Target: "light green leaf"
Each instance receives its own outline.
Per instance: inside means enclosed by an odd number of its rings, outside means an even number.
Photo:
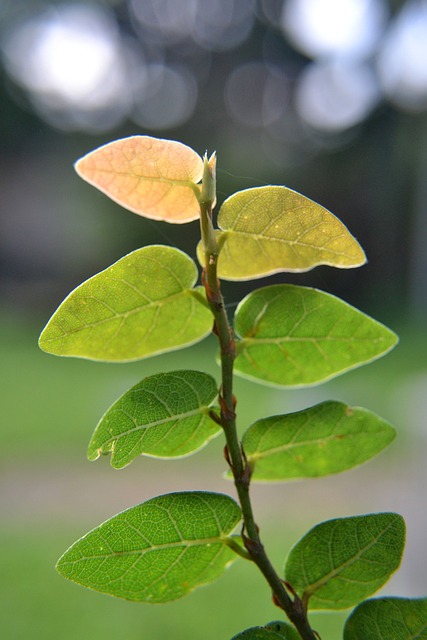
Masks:
[[[52,317],[40,336],[40,347],[47,352],[64,356],[75,356],[97,360],[112,361],[124,361],[135,360],[195,343],[204,338],[211,331],[212,319],[201,287],[193,288],[197,278],[197,269],[193,260],[183,252],[171,247],[155,245],[136,250],[82,284],[67,297]]]
[[[307,386],[327,380],[363,364],[376,359],[390,350],[397,343],[397,336],[384,326],[334,296],[315,289],[291,285],[274,285],[253,291],[238,305],[235,316],[235,332],[243,339],[237,346],[236,373],[244,376],[275,385],[292,386]]]
[[[303,272],[321,264],[344,268],[356,267],[365,263],[366,259],[362,248],[341,222],[327,210],[301,194],[282,186],[266,186],[237,192],[224,202],[218,215],[218,226],[225,232],[218,238],[222,247],[218,263],[218,272],[220,277],[226,280],[248,280],[282,271]]]
[[[309,531],[290,551],[285,568],[286,579],[303,599],[307,601],[311,609],[344,609],[355,605],[378,590],[399,566],[405,543],[405,525],[402,516],[392,513],[380,513],[332,520],[319,524]]]
[[[427,598],[411,599],[391,597],[368,600],[361,603],[352,613],[345,624],[344,633],[344,640],[427,640]]]
[[[340,402],[328,401],[305,410],[285,415],[274,416],[259,420],[249,427],[243,436],[242,442],[245,454],[253,470],[252,481],[277,481],[308,477],[318,477],[341,472],[361,464],[378,453],[394,439],[395,431],[392,426],[374,414],[362,408],[352,408]]]
[[[238,556],[227,546],[227,537],[240,521],[241,513],[237,504],[229,497],[222,494],[203,492],[182,492],[160,496],[120,513],[87,534],[68,549],[58,562],[57,569],[61,575],[83,586],[128,600],[157,603],[175,600],[187,594],[197,587],[211,582],[221,575],[226,567]]]
[[[136,457],[142,454],[157,457],[181,457],[192,453],[203,446],[221,430],[220,426],[209,417],[210,406],[218,394],[215,380],[209,375],[197,371],[183,370],[157,374],[146,378],[126,392],[106,413],[97,426],[88,448],[88,459],[95,460],[102,454],[111,453],[111,465],[115,468],[121,468],[127,465]]]

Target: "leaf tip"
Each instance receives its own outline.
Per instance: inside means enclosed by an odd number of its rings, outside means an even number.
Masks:
[[[78,159],[73,163],[73,167],[78,176],[82,179],[86,181],[90,181],[89,170],[91,163],[90,156],[95,152],[91,152],[86,154]]]
[[[104,454],[104,450],[103,452],[102,447],[100,448],[94,448],[90,446],[89,447],[87,453],[87,458],[89,461],[93,461],[98,460],[100,456]]]
[[[42,331],[38,339],[38,346],[44,353],[54,354],[55,352],[49,344],[51,340],[50,333],[50,320]]]

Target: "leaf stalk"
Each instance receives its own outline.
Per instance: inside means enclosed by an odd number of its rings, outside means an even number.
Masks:
[[[225,457],[231,469],[242,512],[243,523],[242,539],[249,557],[257,566],[264,576],[272,590],[274,602],[284,611],[299,633],[303,640],[318,640],[316,633],[311,629],[305,612],[298,597],[291,599],[281,579],[270,562],[260,538],[259,529],[255,521],[250,494],[251,469],[238,438],[236,423],[236,399],[233,393],[233,368],[236,354],[234,333],[227,316],[217,272],[219,249],[212,220],[212,209],[215,203],[212,186],[205,188],[202,183],[201,194],[211,194],[212,199],[200,198],[200,223],[205,262],[202,277],[208,303],[214,319],[213,331],[219,341],[221,361],[221,385],[219,393],[220,421],[226,440]],[[215,175],[209,169],[209,163],[205,155],[205,169],[204,178],[210,181],[215,180]]]

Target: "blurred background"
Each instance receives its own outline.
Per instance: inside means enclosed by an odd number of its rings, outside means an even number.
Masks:
[[[257,283],[289,282],[319,287],[375,316],[400,334],[401,345],[387,358],[319,387],[294,391],[263,388],[241,380],[237,385],[241,429],[264,415],[295,410],[331,398],[371,408],[396,425],[399,439],[378,460],[336,478],[255,489],[256,506],[266,543],[279,569],[289,548],[307,528],[330,517],[388,510],[402,512],[408,523],[408,545],[402,567],[383,592],[417,597],[427,593],[425,472],[427,395],[426,290],[427,256],[427,1],[419,0],[92,0],[84,1],[2,0],[0,7],[0,199],[0,309],[2,445],[0,449],[1,508],[0,617],[5,638],[118,638],[159,640],[169,634],[178,638],[226,640],[243,628],[279,617],[260,578],[241,560],[216,584],[166,607],[128,604],[80,588],[58,577],[53,568],[56,558],[78,537],[117,512],[164,491],[191,489],[233,491],[224,478],[220,439],[193,458],[167,463],[142,458],[120,472],[110,469],[107,459],[88,464],[84,449],[100,416],[122,392],[150,373],[186,366],[218,373],[205,354],[206,347],[214,355],[214,342],[130,365],[108,365],[50,357],[37,350],[37,337],[50,315],[73,287],[135,248],[154,243],[176,245],[194,257],[198,233],[197,222],[184,227],[150,222],[123,210],[77,177],[71,164],[96,146],[127,135],[144,134],[179,140],[201,153],[217,150],[219,202],[236,190],[268,184],[285,184],[332,210],[350,229],[366,250],[369,262],[362,269],[338,271],[323,266],[305,274],[281,274]],[[330,640],[341,638],[342,616],[317,615],[312,624]],[[225,285],[229,313],[254,283]]]

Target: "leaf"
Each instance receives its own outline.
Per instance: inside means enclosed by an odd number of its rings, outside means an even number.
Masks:
[[[225,280],[245,280],[268,275],[281,271],[302,272],[321,264],[344,268],[356,267],[365,263],[366,257],[361,247],[344,225],[336,217],[323,207],[295,191],[282,186],[268,186],[240,191],[228,198],[221,207],[218,218],[218,225],[224,232],[218,239],[222,247],[218,262],[218,275]]]
[[[68,549],[58,562],[57,569],[62,576],[91,589],[129,600],[157,603],[175,600],[189,593],[195,588],[214,581],[237,556],[227,545],[227,536],[240,521],[241,515],[238,505],[229,497],[222,494],[203,492],[183,492],[159,496],[123,512],[115,516],[87,534]]]
[[[209,417],[210,406],[218,394],[215,380],[209,375],[197,371],[185,370],[157,374],[146,378],[126,392],[106,413],[97,426],[88,448],[88,459],[95,460],[102,454],[111,453],[111,465],[117,469],[126,466],[136,457],[142,454],[157,457],[180,457],[188,455],[201,448],[221,430],[220,426]]]
[[[279,621],[272,621],[265,625],[265,628],[275,632],[275,633],[286,640],[300,640],[300,636],[296,629],[287,622]]]
[[[293,626],[285,622],[279,621],[273,621],[262,627],[254,627],[247,629],[233,637],[232,640],[291,640],[300,640],[300,636]]]
[[[285,568],[286,579],[304,600],[308,600],[310,609],[344,609],[355,605],[382,587],[399,565],[405,544],[405,525],[402,516],[392,513],[381,513],[330,520],[320,524],[311,529],[290,551]]]
[[[411,599],[390,597],[368,600],[361,603],[352,613],[346,622],[344,630],[344,640],[418,640],[427,639],[427,598]]]
[[[102,146],[86,155],[76,162],[75,168],[80,177],[97,188],[119,204],[131,211],[147,218],[166,221],[170,223],[184,223],[199,219],[199,205],[197,197],[200,189],[195,185],[202,179],[203,165],[202,158],[189,147],[179,142],[144,136],[131,136]]]
[[[212,317],[205,301],[202,287],[193,288],[197,278],[196,264],[184,253],[174,248],[154,245],[136,250],[76,288],[64,301],[52,317],[40,337],[40,347],[49,353],[65,356],[75,356],[97,360],[112,361],[129,361],[172,350],[198,342],[211,332]]]
[[[245,297],[237,307],[235,317],[235,332],[243,339],[237,346],[236,373],[271,384],[287,386],[306,386],[327,380],[363,364],[376,359],[391,349],[397,343],[397,336],[384,326],[334,296],[315,289],[291,285],[274,285],[256,290]]]
[[[259,420],[250,426],[243,436],[242,445],[253,472],[251,477],[253,481],[277,481],[308,477],[318,477],[341,472],[361,464],[378,453],[394,439],[395,431],[392,426],[374,414],[362,408],[352,408],[340,402],[327,401],[305,410],[285,415],[274,416]]]
[[[269,630],[264,627],[254,627],[245,630],[242,632],[234,636],[231,640],[282,640],[285,638],[289,637],[290,640],[299,640],[301,636],[284,636],[273,631]]]

